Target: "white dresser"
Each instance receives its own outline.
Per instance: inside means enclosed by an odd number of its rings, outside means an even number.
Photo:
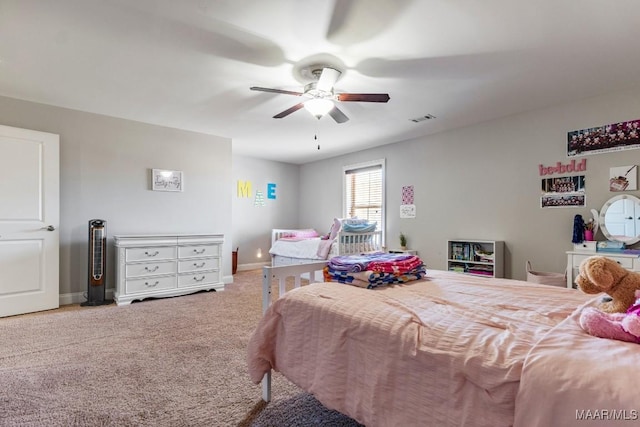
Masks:
[[[178,234],[174,235],[118,235],[114,237],[117,254],[115,301],[117,305],[126,305],[135,300],[140,300],[151,297],[165,297],[182,295],[202,290],[224,290],[221,268],[221,255],[224,236],[220,234]]]
[[[610,252],[591,252],[569,251],[567,254],[567,288],[575,288],[575,279],[579,273],[578,269],[581,262],[588,257],[596,255],[606,257],[614,260],[628,270],[636,271],[640,271],[640,259],[637,254],[612,253]]]

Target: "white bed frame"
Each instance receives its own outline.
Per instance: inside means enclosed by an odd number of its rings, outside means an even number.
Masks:
[[[309,277],[315,277],[315,273],[322,270],[327,264],[327,261],[316,261],[315,262],[300,264],[272,267],[267,266],[263,267],[262,302],[263,315],[272,303],[272,289],[276,282],[278,283],[278,298],[287,292],[286,287],[286,281],[289,277],[294,279],[294,289],[299,288],[302,284],[302,276]],[[264,375],[262,382],[262,397],[265,402],[271,401],[271,370]]]
[[[382,235],[381,231],[365,232],[357,233],[340,231],[335,239],[336,251],[331,251],[330,256],[355,254],[382,251]],[[272,266],[281,266],[315,262],[320,261],[317,259],[292,258],[276,255],[272,255]],[[271,246],[279,239],[287,235],[300,230],[294,229],[272,229]]]

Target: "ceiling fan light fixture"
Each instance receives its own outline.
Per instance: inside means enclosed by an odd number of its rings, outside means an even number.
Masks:
[[[317,98],[313,99],[309,100],[304,103],[304,108],[308,111],[315,117],[319,120],[321,118],[334,108],[334,104],[330,99]]]

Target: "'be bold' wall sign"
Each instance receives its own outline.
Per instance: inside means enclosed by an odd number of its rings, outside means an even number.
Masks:
[[[539,166],[539,170],[540,176],[547,175],[559,174],[563,174],[577,172],[582,172],[586,171],[586,165],[587,159],[583,158],[578,164],[575,159],[566,164],[563,164],[558,161],[555,166],[545,166],[541,164]]]

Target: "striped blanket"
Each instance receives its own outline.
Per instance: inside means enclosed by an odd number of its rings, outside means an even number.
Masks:
[[[330,266],[326,266],[323,271],[324,278],[326,282],[335,282],[347,284],[369,289],[392,284],[400,284],[405,283],[423,278],[426,273],[426,269],[424,265],[420,266],[406,273],[398,274],[392,273],[378,272],[369,270],[357,272],[352,272],[333,270]]]
[[[334,271],[355,272],[369,271],[399,274],[406,274],[423,264],[422,260],[418,257],[414,255],[400,254],[395,254],[378,252],[368,254],[336,256],[330,259],[328,266]]]
[[[426,268],[420,258],[414,255],[381,253],[339,256],[331,258],[323,273],[325,281],[349,284],[370,289],[385,285],[405,283],[422,278],[426,272]]]

